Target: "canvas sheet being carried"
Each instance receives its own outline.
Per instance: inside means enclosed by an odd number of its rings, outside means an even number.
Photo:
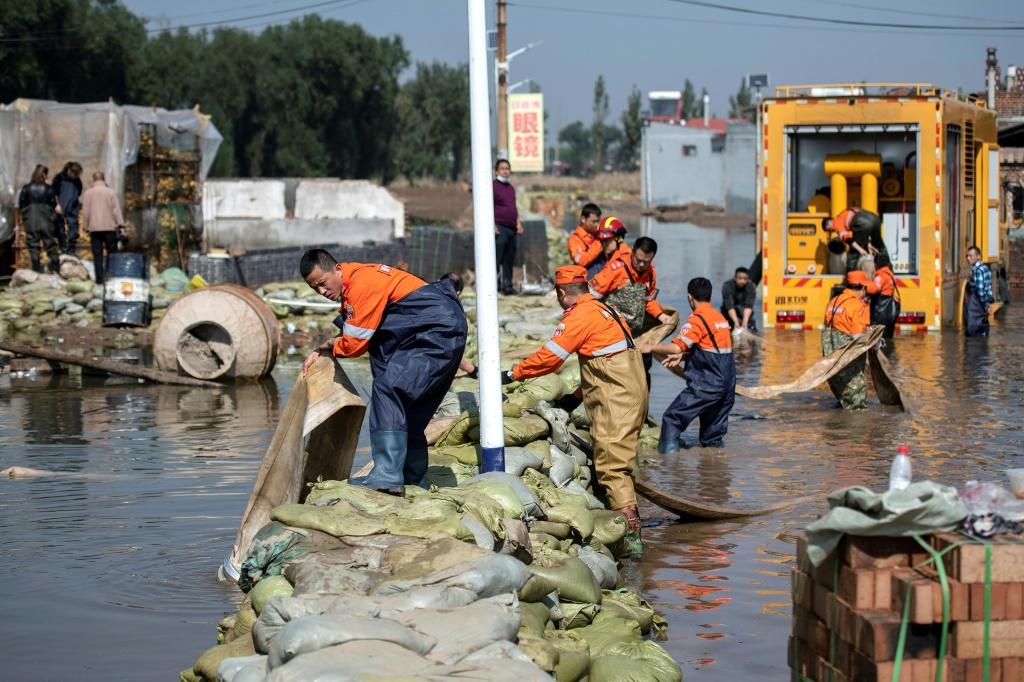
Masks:
[[[322,356],[312,367],[306,377],[298,376],[263,459],[230,555],[224,560],[223,571],[225,576],[235,579],[253,538],[260,529],[270,521],[271,511],[277,506],[302,502],[309,484],[321,477],[325,480],[343,480],[349,477],[366,405],[338,362],[332,358]]]

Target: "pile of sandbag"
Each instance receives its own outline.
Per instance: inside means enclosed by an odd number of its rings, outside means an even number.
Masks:
[[[560,374],[505,386],[506,472],[479,473],[479,422],[476,381],[458,379],[432,421],[426,488],[408,486],[401,498],[333,480],[314,483],[303,503],[276,507],[271,522],[254,537],[237,583],[248,594],[239,611],[219,624],[218,645],[204,652],[180,680],[239,682],[362,678],[441,679],[467,677],[515,682],[534,679],[673,682],[681,679],[680,666],[651,638],[664,630],[665,623],[639,594],[624,588],[617,561],[626,531],[625,516],[604,507],[592,484],[592,463],[567,435],[574,418],[551,404],[578,385],[578,366],[570,362]]]

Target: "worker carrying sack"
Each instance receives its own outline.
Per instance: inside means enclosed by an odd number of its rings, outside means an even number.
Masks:
[[[631,332],[637,332],[642,328],[644,320],[647,292],[646,284],[632,283],[610,293],[604,297],[603,302],[616,310],[627,324]]]

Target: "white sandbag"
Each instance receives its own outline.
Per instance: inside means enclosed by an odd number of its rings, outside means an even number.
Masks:
[[[589,466],[589,459],[587,453],[572,442],[567,452],[581,468]]]
[[[322,682],[374,678],[378,679],[424,677],[445,669],[441,665],[428,660],[397,644],[376,640],[350,642],[325,648],[298,656],[270,672],[265,678],[266,682],[308,682],[315,680]]]
[[[467,512],[463,514],[462,523],[472,534],[476,545],[484,549],[493,550],[495,545],[495,539],[491,532],[484,523],[473,514]]]
[[[505,473],[513,475],[517,477],[522,475],[523,471],[528,468],[539,469],[542,467],[543,459],[526,448],[522,447],[505,447]]]
[[[605,505],[595,496],[584,488],[575,479],[565,486],[564,490],[583,497],[587,500],[588,506],[590,510],[602,509],[606,509]]]
[[[252,670],[245,675],[252,679],[262,680],[266,673],[266,656],[258,654],[251,656],[226,658],[219,665],[217,671],[217,682],[241,682],[245,678],[241,677],[243,671],[248,669]],[[257,673],[258,677],[253,678]]]
[[[433,609],[456,608],[473,603],[478,599],[477,593],[470,589],[445,585],[430,585],[422,587],[417,587],[403,592],[399,592],[375,599],[382,609],[382,615],[391,615],[391,612],[402,612],[414,609]]]
[[[595,550],[589,546],[580,546],[577,554],[578,558],[588,566],[602,589],[613,589],[617,583],[618,573],[616,563],[603,554]]]
[[[480,599],[507,593],[517,593],[530,577],[531,573],[521,562],[511,556],[498,554],[478,558],[463,562],[424,577],[402,581],[387,581],[376,587],[375,594],[379,596],[387,596],[402,593],[422,586],[440,586],[461,588],[474,592]]]
[[[475,651],[498,641],[510,641],[516,637],[520,626],[520,617],[517,598],[513,595],[499,595],[458,609],[409,611],[395,618],[398,622],[434,639],[438,643],[425,655],[428,659],[447,664],[458,662]]]
[[[551,468],[545,472],[557,488],[562,488],[572,481],[575,471],[573,459],[568,455],[553,445],[550,448]]]
[[[508,485],[515,493],[527,516],[534,518],[544,518],[544,510],[534,494],[522,481],[518,476],[507,472],[489,472],[479,474],[466,481],[466,485],[479,481],[497,481]],[[507,448],[506,450],[515,448]]]
[[[550,682],[552,677],[535,665],[528,655],[511,642],[497,642],[475,652],[458,663],[445,669],[445,679],[463,679],[486,680],[490,682]]]
[[[353,641],[374,640],[393,643],[422,656],[432,649],[436,642],[433,637],[417,632],[394,621],[380,618],[351,617],[338,614],[328,614],[317,616],[308,616],[289,622],[274,639],[268,653],[268,669],[274,670],[297,656]]]
[[[256,651],[265,653],[269,652],[273,639],[289,622],[309,616],[336,613],[360,617],[375,617],[381,615],[382,607],[372,598],[360,595],[311,595],[289,597],[279,596],[269,599],[252,629],[253,642]]]

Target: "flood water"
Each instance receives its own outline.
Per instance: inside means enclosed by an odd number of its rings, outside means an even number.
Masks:
[[[273,382],[208,391],[75,376],[56,379],[0,377],[0,468],[17,465],[66,473],[58,477],[0,481],[0,543],[2,558],[0,641],[4,642],[3,678],[31,680],[172,679],[215,639],[215,622],[235,608],[236,589],[218,584],[214,573],[231,544],[257,468],[299,366],[299,355],[280,361]],[[915,474],[958,485],[971,478],[997,479],[1020,459],[1024,379],[1024,313],[1011,308],[990,339],[965,340],[954,332],[898,337],[893,358],[896,374],[915,411],[909,415],[878,406],[854,415],[834,410],[831,395],[823,391],[758,402],[738,397],[725,449],[645,456],[644,475],[666,488],[718,503],[765,505],[789,498],[808,498],[788,511],[738,522],[677,524],[654,507],[646,508],[648,553],[639,568],[647,595],[670,622],[667,649],[682,664],[685,680],[787,679],[785,642],[789,631],[789,576],[795,533],[826,509],[825,494],[838,487],[855,484],[883,486],[896,443],[910,445]],[[645,228],[661,245],[656,261],[662,300],[685,310],[685,284],[691,276],[704,275],[718,288],[737,265],[749,265],[753,252],[753,230],[705,229],[690,225],[650,224]],[[763,348],[736,354],[741,384],[774,383],[791,379],[821,354],[817,333],[769,331]],[[655,368],[651,409],[656,418],[681,388],[680,381],[661,368]],[[365,433],[357,463],[367,458]]]

